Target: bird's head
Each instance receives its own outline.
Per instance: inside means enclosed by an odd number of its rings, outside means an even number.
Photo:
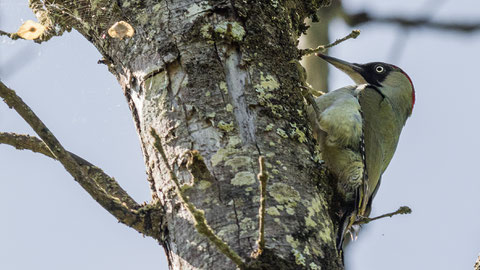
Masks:
[[[407,117],[411,115],[415,102],[415,92],[413,84],[409,76],[401,69],[397,66],[381,62],[375,62],[364,64],[351,63],[332,57],[318,53],[317,55],[326,61],[347,74],[356,84],[367,84],[373,87],[384,97],[388,98],[391,103],[396,105],[400,110],[405,112]]]

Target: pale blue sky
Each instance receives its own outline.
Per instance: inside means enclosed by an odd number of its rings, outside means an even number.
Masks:
[[[471,269],[480,250],[480,178],[476,167],[479,163],[480,87],[478,83],[480,55],[480,34],[459,34],[421,29],[411,31],[401,54],[392,58],[392,48],[401,32],[397,27],[371,25],[360,27],[362,34],[356,40],[347,42],[329,51],[330,55],[352,62],[386,61],[402,67],[412,78],[417,93],[417,102],[412,115],[403,131],[395,157],[383,177],[382,185],[374,201],[373,216],[396,210],[400,205],[409,205],[414,214],[377,221],[364,227],[357,241],[347,249],[349,270],[382,269],[434,269],[438,270]],[[144,238],[132,229],[120,224],[85,193],[64,170],[60,164],[40,155],[0,145],[0,269],[119,269],[167,269],[162,248],[152,239]],[[120,87],[104,65],[95,64],[101,57],[94,47],[74,31],[40,45],[27,41],[12,41],[0,37],[0,79],[18,92],[45,122],[67,148],[102,168],[116,179],[138,201],[149,200],[149,191],[145,177],[143,161],[133,123]],[[408,16],[429,13],[424,1],[343,0],[349,10],[373,9],[376,14],[401,14]],[[476,0],[449,0],[436,11],[435,20],[480,20],[480,2]],[[0,0],[0,29],[14,32],[23,21],[34,18],[25,0]],[[30,128],[12,111],[0,103],[0,130],[33,134]],[[331,85],[333,89],[352,83],[347,76],[332,69]],[[339,21],[332,24],[332,38],[338,38],[352,30]]]

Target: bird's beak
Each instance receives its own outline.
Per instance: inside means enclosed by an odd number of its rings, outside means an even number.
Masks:
[[[367,82],[363,76],[361,75],[363,70],[363,69],[360,65],[348,62],[332,57],[319,53],[315,54],[345,73],[357,84],[367,84]]]

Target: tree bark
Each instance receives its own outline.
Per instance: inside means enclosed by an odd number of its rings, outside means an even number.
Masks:
[[[200,230],[185,201],[204,212],[206,221],[213,232],[245,261],[244,269],[343,269],[343,264],[335,242],[338,229],[337,204],[331,182],[323,167],[306,118],[306,105],[299,89],[305,83],[305,72],[299,61],[300,56],[296,46],[299,35],[306,30],[303,21],[328,1],[313,0],[255,1],[231,0],[227,1],[169,0],[163,1],[141,0],[53,1],[44,0],[45,6],[33,6],[42,21],[49,21],[52,34],[74,28],[92,43],[104,57],[102,61],[117,78],[126,96],[140,138],[153,200],[161,205],[165,215],[162,222],[152,219],[149,235],[164,245],[172,269],[234,269],[238,266]],[[256,176],[259,172],[258,157],[264,155],[268,182],[266,187],[265,248],[256,258],[259,221],[260,185]],[[134,35],[123,39],[110,37],[107,30],[117,21],[125,21],[134,28]],[[165,152],[165,160],[154,142],[160,143]]]

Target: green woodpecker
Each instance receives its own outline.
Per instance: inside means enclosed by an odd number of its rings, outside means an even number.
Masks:
[[[351,229],[353,224],[358,217],[366,217],[370,214],[372,200],[379,188],[381,177],[389,164],[396,149],[401,131],[412,111],[415,101],[414,87],[410,78],[404,71],[394,65],[378,62],[363,64],[351,63],[321,54],[316,55],[347,74],[357,85],[343,87],[316,98],[317,108],[309,107],[309,118],[322,152],[322,157],[328,169],[338,180],[337,189],[348,207],[340,212],[342,227],[338,233],[337,244],[341,249],[345,234]]]

